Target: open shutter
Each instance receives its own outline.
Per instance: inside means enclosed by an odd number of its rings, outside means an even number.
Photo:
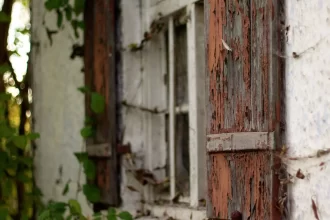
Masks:
[[[206,75],[207,87],[207,141],[208,163],[208,208],[207,213],[209,218],[220,219],[280,219],[280,212],[276,207],[278,202],[279,182],[273,171],[272,166],[276,163],[275,150],[280,144],[280,115],[281,109],[280,90],[283,59],[274,54],[280,53],[282,48],[280,33],[282,14],[282,1],[269,0],[229,1],[210,0],[205,2],[206,41],[207,47]],[[232,216],[235,211],[241,212],[241,216]]]
[[[116,137],[117,133],[116,118],[116,93],[115,54],[115,0],[101,0],[95,1],[91,0],[87,0],[85,11],[85,51],[84,55],[85,63],[84,71],[85,73],[85,85],[101,95],[105,98],[105,111],[101,114],[94,115],[91,109],[91,100],[90,96],[86,96],[86,115],[94,120],[96,132],[93,138],[87,140],[86,147],[89,156],[95,161],[97,168],[96,184],[101,189],[101,203],[112,206],[117,206],[119,203],[119,171],[117,163],[117,148]]]

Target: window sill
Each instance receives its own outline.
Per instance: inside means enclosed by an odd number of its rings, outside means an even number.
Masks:
[[[187,206],[189,205],[181,204],[164,204],[160,205],[152,204],[145,204],[145,209],[151,210],[150,211],[151,215],[158,218],[167,217],[166,219],[169,217],[180,220],[188,220],[186,219],[193,220],[202,220],[207,219],[206,216],[206,209],[202,207],[194,208]]]

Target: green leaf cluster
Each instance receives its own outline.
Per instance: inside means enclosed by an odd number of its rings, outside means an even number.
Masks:
[[[64,17],[68,22],[70,22],[72,28],[73,28],[75,35],[78,39],[79,34],[78,29],[84,30],[84,24],[83,20],[79,18],[82,13],[83,13],[85,5],[85,0],[74,0],[73,4],[68,0],[46,0],[45,4],[45,8],[49,11],[55,11],[57,15],[57,27],[60,28],[63,26]]]

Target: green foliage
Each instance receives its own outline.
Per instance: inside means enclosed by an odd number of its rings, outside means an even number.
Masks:
[[[81,17],[82,13],[83,13],[85,4],[85,0],[74,0],[73,5],[71,5],[71,2],[67,0],[46,0],[45,4],[45,8],[49,11],[53,11],[56,12],[57,18],[57,27],[60,29],[63,25],[64,19],[66,19],[66,21],[70,23],[75,35],[75,37],[79,38],[79,34],[78,29],[84,30],[84,23]]]
[[[0,76],[7,72],[11,71],[11,68],[9,64],[7,63],[0,65]]]
[[[102,113],[104,111],[105,107],[105,100],[103,96],[98,93],[94,92],[92,92],[91,97],[91,108],[93,112],[98,113]]]
[[[80,131],[80,133],[83,138],[87,138],[92,136],[93,134],[93,128],[90,126],[87,126],[83,127]]]
[[[11,17],[4,12],[0,11],[0,23],[9,23],[11,21]]]
[[[21,215],[20,219],[29,219],[31,216],[27,214],[28,212],[27,204],[35,202],[36,204],[39,199],[41,194],[34,194],[34,190],[27,190],[26,186],[33,188],[33,177],[32,175],[33,159],[26,151],[32,140],[39,138],[39,134],[35,133],[32,133],[24,135],[19,135],[17,129],[11,125],[9,119],[5,115],[5,111],[0,111],[0,122],[0,181],[0,219],[15,219],[17,216],[17,209],[13,203],[19,199],[17,194],[19,189],[18,184],[22,184],[24,188],[24,193],[22,205],[23,208],[19,214]],[[10,94],[4,93],[0,93],[0,106],[4,109],[9,108],[9,104],[13,99]]]
[[[95,203],[100,201],[101,195],[99,188],[97,186],[90,184],[87,184],[83,185],[83,192],[86,197],[86,199],[92,203]]]
[[[23,207],[19,211],[20,219],[25,220],[31,219],[32,214],[27,214],[25,203],[35,204],[38,206],[37,220],[65,220],[74,219],[87,220],[83,213],[80,203],[75,199],[71,198],[67,201],[52,201],[45,205],[41,201],[42,193],[33,183],[33,177],[32,173],[33,163],[33,159],[28,152],[32,141],[41,137],[38,133],[19,134],[17,128],[12,127],[6,114],[8,107],[8,103],[14,99],[10,94],[4,93],[0,93],[0,198],[0,220],[5,220],[16,219],[18,215],[12,210],[12,206],[8,204],[11,199],[18,199],[17,192],[18,184],[31,186],[31,189],[24,191],[23,199],[24,201]],[[66,0],[46,0],[44,5],[47,10],[57,14],[57,26],[60,30],[66,22],[71,24],[76,37],[79,37],[79,30],[84,30],[85,26],[81,16],[84,10],[85,4],[85,0],[76,0],[72,1]],[[101,198],[101,190],[95,185],[96,171],[96,165],[88,156],[86,152],[76,152],[75,156],[82,167],[88,183],[81,186],[77,183],[78,187],[77,194],[81,191],[89,202],[94,203],[99,202]],[[106,104],[103,96],[87,87],[81,87],[77,89],[90,97],[90,109],[96,114],[104,113]],[[114,208],[110,208],[105,216],[100,213],[95,213],[92,219],[100,219],[103,217],[114,220],[128,220],[133,219],[130,213],[124,211],[117,213]],[[93,118],[86,118],[85,125],[80,131],[81,137],[86,138],[93,136],[94,132],[92,125],[93,123]],[[8,72],[14,71],[9,63],[0,64],[0,76]],[[71,180],[69,179],[65,184],[61,195],[69,195]],[[0,11],[0,22],[10,22],[12,17]],[[17,36],[21,34],[29,34],[29,29],[25,28],[16,30]],[[20,55],[15,47],[12,51],[7,51],[9,55]],[[48,36],[59,31],[52,31],[46,28]],[[14,41],[17,46],[20,42],[18,36]],[[25,0],[19,0],[25,2]]]

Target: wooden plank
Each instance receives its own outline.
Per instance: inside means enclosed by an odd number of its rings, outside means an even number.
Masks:
[[[209,159],[213,163],[210,168],[209,183],[209,192],[211,203],[211,207],[209,207],[208,217],[213,218],[217,217],[223,219],[231,219],[230,216],[232,212],[237,210],[242,213],[243,219],[257,220],[262,219],[280,219],[280,215],[274,215],[274,207],[273,205],[275,198],[272,197],[272,184],[273,175],[271,167],[272,153],[263,151],[264,152],[253,152],[210,154]]]
[[[88,156],[93,157],[110,157],[111,155],[111,147],[109,143],[103,143],[105,144],[88,145],[86,147],[86,151],[88,155]]]
[[[207,151],[210,152],[235,151],[250,150],[271,150],[275,149],[274,132],[240,132],[238,133],[231,133],[215,134],[207,135]]]
[[[101,114],[93,114],[90,108],[90,98],[86,95],[86,113],[88,117],[92,117],[95,121],[96,127],[96,136],[86,141],[88,145],[95,145],[107,143],[111,146],[111,158],[94,158],[97,169],[97,176],[96,183],[101,191],[101,203],[114,206],[119,205],[119,185],[117,159],[116,146],[116,137],[117,133],[116,114],[115,59],[115,0],[100,0],[98,1],[87,1],[85,11],[86,28],[85,37],[85,85],[97,92],[105,97],[105,111]]]
[[[280,112],[279,105],[279,68],[280,58],[272,56],[271,50],[278,51],[278,25],[276,20],[274,20],[274,4],[272,1],[254,0],[249,1],[212,1],[210,15],[209,25],[213,27],[208,34],[209,47],[208,48],[208,72],[210,80],[208,87],[210,98],[209,108],[212,109],[207,118],[213,118],[208,130],[212,134],[234,132],[267,131],[276,129],[276,123],[279,119]],[[231,51],[227,50],[221,40],[225,41],[231,49]],[[277,75],[271,75],[272,72]]]
[[[175,184],[176,180],[175,181],[176,174],[175,169],[176,171],[175,154],[175,115],[175,87],[174,83],[175,79],[175,68],[174,45],[174,24],[173,17],[170,17],[169,21],[168,22],[168,28],[169,50],[169,85],[169,111],[168,109],[169,115],[169,141],[170,163],[170,192],[171,198],[174,198],[176,194]]]

